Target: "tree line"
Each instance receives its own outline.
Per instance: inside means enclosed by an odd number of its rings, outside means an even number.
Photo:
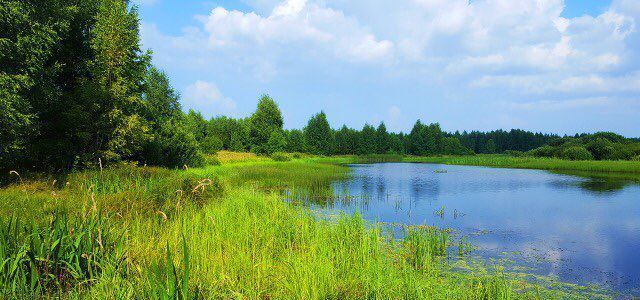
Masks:
[[[389,132],[383,122],[375,126],[366,124],[358,130],[344,126],[332,129],[324,112],[314,115],[303,129],[284,130],[282,114],[276,102],[267,95],[261,96],[256,110],[250,117],[236,119],[222,116],[206,120],[199,111],[183,112],[178,94],[172,87],[166,74],[152,65],[152,53],[141,49],[137,8],[125,0],[0,0],[0,137],[0,169],[25,168],[54,171],[69,170],[122,161],[135,161],[144,164],[172,167],[196,166],[204,163],[203,153],[213,153],[220,150],[249,151],[261,154],[272,154],[278,152],[302,152],[323,155],[348,154],[388,154],[429,155],[518,152],[539,156],[568,157],[588,157],[581,148],[586,149],[594,159],[631,159],[639,154],[631,140],[601,135],[594,139],[586,136],[564,137],[520,130],[483,132],[445,133],[437,123],[428,124],[417,121],[409,133]]]

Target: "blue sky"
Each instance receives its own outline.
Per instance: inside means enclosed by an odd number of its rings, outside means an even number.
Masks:
[[[279,0],[201,1],[137,0],[142,21],[143,44],[154,51],[154,63],[168,73],[175,87],[182,95],[183,107],[201,110],[205,116],[226,115],[240,117],[249,115],[254,109],[259,96],[266,92],[280,103],[287,128],[302,128],[311,115],[324,110],[334,128],[344,124],[358,128],[383,121],[394,131],[408,131],[417,119],[427,122],[439,122],[445,130],[484,130],[520,128],[536,131],[561,133],[590,132],[601,130],[614,131],[630,136],[640,136],[640,0],[595,1],[575,0],[396,0]]]

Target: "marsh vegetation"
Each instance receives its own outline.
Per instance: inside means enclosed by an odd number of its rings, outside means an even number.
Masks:
[[[518,298],[587,297],[584,291],[557,289],[534,284],[496,268],[476,265],[470,257],[451,255],[448,249],[465,249],[466,245],[458,246],[446,232],[432,227],[406,227],[401,239],[374,222],[365,221],[360,214],[318,215],[306,206],[285,201],[286,196],[299,189],[307,195],[327,192],[333,181],[349,176],[348,169],[342,166],[303,159],[281,162],[228,152],[221,155],[222,165],[175,170],[128,165],[71,174],[62,183],[39,180],[18,181],[1,190],[0,231],[1,288],[3,296],[23,298],[60,296],[67,298],[273,298],[325,299],[330,298],[438,298],[503,299]],[[469,265],[462,270],[460,264]]]

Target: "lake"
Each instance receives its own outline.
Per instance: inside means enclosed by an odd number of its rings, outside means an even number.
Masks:
[[[430,164],[385,163],[381,164],[351,165],[354,177],[332,184],[336,196],[351,196],[348,201],[336,201],[326,207],[330,211],[360,212],[367,220],[414,225],[433,225],[442,228],[450,228],[479,248],[471,254],[485,258],[504,258],[531,268],[533,273],[551,276],[565,282],[585,284],[593,283],[627,294],[640,295],[640,184],[608,179],[596,179],[551,173],[544,171]]]

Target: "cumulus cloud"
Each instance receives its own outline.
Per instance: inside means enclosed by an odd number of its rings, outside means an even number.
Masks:
[[[305,0],[286,0],[274,8],[270,15],[264,16],[251,12],[246,13],[235,10],[230,11],[222,7],[218,7],[212,10],[208,17],[202,18],[205,31],[209,36],[209,47],[216,48],[249,46],[259,48],[267,48],[272,51],[276,48],[287,48],[294,44],[307,47],[311,50],[316,47],[323,48],[338,57],[353,62],[363,62],[379,60],[391,55],[393,50],[393,42],[377,39],[373,34],[360,25],[356,19],[345,16],[342,12],[313,3],[309,3]]]
[[[521,97],[557,99],[550,103],[520,105],[520,108],[543,106],[562,108],[595,103],[604,97],[640,92],[640,36],[638,29],[640,18],[640,3],[634,0],[616,0],[600,15],[569,18],[563,16],[564,0],[397,0],[392,5],[385,0],[247,0],[248,6],[256,9],[240,11],[221,6],[198,18],[199,23],[175,36],[165,35],[151,24],[145,24],[143,31],[144,44],[154,49],[156,59],[167,65],[190,70],[211,70],[221,75],[250,77],[252,82],[267,82],[279,79],[294,81],[303,75],[322,73],[329,83],[347,70],[350,78],[368,78],[378,74],[433,87],[433,94],[455,94],[460,101],[508,95],[515,104]],[[194,83],[185,94],[194,93]],[[226,100],[208,100],[222,105]],[[200,82],[201,90],[206,82]]]
[[[215,84],[203,81],[197,81],[187,87],[183,97],[186,108],[198,110],[208,115],[228,114],[234,111],[236,107],[235,102],[231,99],[223,96],[219,89]]]

